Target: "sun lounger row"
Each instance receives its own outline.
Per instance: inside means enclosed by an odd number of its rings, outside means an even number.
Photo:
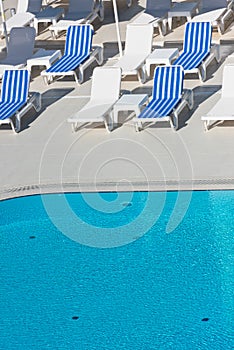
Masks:
[[[200,0],[192,2],[178,2],[170,0],[146,0],[146,5],[145,10],[135,17],[132,21],[133,24],[153,24],[154,27],[158,29],[161,36],[167,35],[168,30],[172,31],[172,17],[187,17],[187,21],[206,22],[210,22],[213,28],[217,28],[218,32],[222,35],[225,29],[225,23],[229,21],[229,19],[234,17],[233,11],[233,0]]]
[[[160,66],[156,67],[154,75],[152,95],[150,101],[142,111],[138,108],[130,108],[139,111],[133,120],[137,132],[140,131],[146,123],[150,124],[163,121],[169,121],[172,128],[177,130],[179,126],[179,116],[185,107],[192,109],[194,104],[192,90],[184,90],[183,87],[184,74],[183,67],[179,66]],[[121,69],[118,67],[98,67],[94,69],[92,83],[90,101],[79,111],[67,119],[71,123],[73,130],[77,131],[81,125],[88,123],[103,122],[108,132],[114,129],[114,110],[119,100],[121,80]],[[21,118],[33,107],[38,113],[41,108],[41,95],[38,93],[29,94],[29,89],[30,73],[26,70],[5,70],[3,76],[0,103],[0,125],[9,123],[15,132],[20,132]],[[232,75],[234,78],[234,65],[225,65],[223,75],[222,94],[220,99],[208,113],[200,119],[204,122],[205,130],[207,130],[214,124],[228,120],[234,120],[233,106]],[[123,95],[126,101],[129,96],[132,101],[133,95]]]
[[[73,76],[78,84],[83,83],[84,74],[84,70],[95,60],[100,66],[103,62],[103,50],[101,46],[92,47],[93,29],[89,23],[84,25],[70,26],[67,32],[64,54],[59,60],[41,74],[47,83],[51,82],[54,78],[62,76]],[[218,46],[211,46],[211,36],[212,30],[210,22],[188,22],[185,27],[184,42],[183,50],[173,64],[182,66],[185,74],[190,73],[197,73],[201,81],[206,80],[206,69],[213,59],[219,61]],[[137,75],[140,82],[143,83],[147,80],[146,65],[146,61],[152,51],[153,29],[153,25],[127,25],[126,39],[124,55],[113,66],[121,68],[122,76],[133,75]],[[34,28],[13,28],[10,37],[8,52],[7,56],[4,60],[0,61],[0,77],[5,69],[26,67],[27,60],[33,56],[34,41],[36,34]],[[137,42],[134,38],[138,38]]]

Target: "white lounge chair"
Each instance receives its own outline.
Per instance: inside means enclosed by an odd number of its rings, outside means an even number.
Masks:
[[[120,92],[121,76],[121,69],[116,67],[98,67],[94,69],[92,80],[91,93],[89,102],[78,112],[72,116],[68,118],[68,122],[72,124],[73,131],[77,131],[79,124],[100,122],[104,123],[106,128],[109,133],[113,128],[113,121],[112,112],[114,104],[116,103],[119,97]]]
[[[60,18],[64,15],[64,9],[61,7],[42,6],[42,0],[29,0],[29,3],[27,11],[35,15],[34,22],[34,28],[36,29],[36,33],[38,33],[38,29],[39,23],[52,23],[54,26]]]
[[[0,100],[0,125],[5,124],[10,124],[14,132],[20,132],[21,117],[25,115],[32,107],[38,112],[41,108],[41,97],[40,93],[35,93],[29,94],[29,90],[30,74],[27,70],[5,70],[2,81],[2,84]]]
[[[6,29],[8,34],[9,34],[12,28],[15,27],[22,27],[30,25],[32,26],[35,15],[27,11],[29,3],[29,0],[18,0],[17,8],[16,9],[16,13],[11,17],[6,20]],[[1,36],[4,36],[3,24],[2,26],[1,24],[0,29]]]
[[[104,18],[103,6],[98,2],[94,0],[69,0],[69,6],[68,11],[64,18],[60,20],[55,24],[50,26],[49,29],[53,37],[57,39],[59,32],[67,30],[69,26],[74,25],[87,23],[88,24],[92,23],[97,16],[102,22]]]
[[[234,121],[234,91],[233,87],[234,71],[234,65],[224,65],[222,86],[221,97],[218,101],[205,116],[202,116],[201,119],[204,123],[205,130],[208,131],[211,126],[216,124],[222,122],[229,120],[230,121]]]
[[[1,78],[5,70],[15,69],[19,69],[25,67],[27,63],[27,59],[31,58],[33,54],[34,45],[36,33],[35,29],[31,27],[16,27],[11,29],[9,39],[8,49],[6,57],[0,61],[0,78]]]
[[[123,56],[119,58],[118,62],[113,66],[120,67],[122,72],[122,76],[133,75],[137,75],[140,82],[143,83],[145,82],[147,74],[146,75],[145,61],[151,52],[152,48],[153,34],[153,28],[152,24],[139,25],[131,24],[127,25],[126,35],[125,48]]]
[[[158,28],[160,35],[163,36],[166,34],[167,28],[167,20],[168,12],[172,7],[172,0],[146,0],[146,9],[130,22],[133,24],[147,24],[151,23],[156,28]]]

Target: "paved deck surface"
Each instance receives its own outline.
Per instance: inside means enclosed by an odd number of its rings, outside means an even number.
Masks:
[[[88,99],[90,92],[92,67],[86,71],[84,83],[79,87],[72,79],[63,79],[46,86],[40,75],[41,69],[34,68],[32,73],[31,90],[42,92],[43,109],[37,114],[31,112],[22,119],[23,127],[19,134],[14,134],[10,128],[1,126],[0,131],[0,162],[1,166],[0,183],[0,198],[32,193],[77,190],[102,190],[193,189],[234,188],[234,164],[233,160],[234,138],[234,122],[226,122],[205,133],[201,118],[220,97],[223,66],[227,63],[234,62],[234,58],[227,57],[234,51],[234,25],[232,24],[221,38],[218,33],[214,33],[214,40],[221,41],[222,61],[218,64],[214,62],[208,70],[208,80],[203,84],[195,77],[185,78],[184,88],[193,88],[195,99],[194,109],[190,111],[186,110],[180,120],[180,129],[174,133],[167,123],[158,123],[137,134],[132,124],[125,121],[126,115],[121,116],[123,122],[112,133],[108,134],[102,124],[83,128],[76,133],[72,132],[71,127],[67,122],[67,118],[82,107]],[[93,24],[95,28],[94,43],[104,43],[105,60],[117,55],[116,35],[111,2],[105,1],[105,19],[102,25],[97,19]],[[121,37],[124,42],[126,23],[143,9],[144,1],[133,1],[132,8],[127,8],[125,0],[119,1],[119,8]],[[142,86],[135,78],[122,80],[121,89],[134,93],[152,93],[152,77]],[[37,38],[36,47],[57,48],[64,48],[64,36],[52,41],[48,30],[41,27],[40,34]],[[180,26],[164,39],[170,47],[168,37],[180,41],[184,26]],[[155,32],[154,43],[157,44],[162,38]]]

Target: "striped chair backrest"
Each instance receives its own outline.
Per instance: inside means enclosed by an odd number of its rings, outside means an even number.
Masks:
[[[183,52],[189,53],[194,52],[207,52],[207,54],[210,50],[212,31],[212,27],[210,22],[187,22],[186,24],[184,38],[184,43]]]
[[[30,77],[29,71],[25,70],[5,70],[3,76],[2,81],[2,85],[0,101],[2,103],[23,102],[27,101],[29,87]]]
[[[177,65],[179,66],[159,66],[155,68],[154,77],[154,84],[153,88],[152,97],[154,99],[169,99],[181,97],[183,86],[183,80],[184,74],[182,66]]]
[[[71,56],[82,56],[90,52],[92,44],[93,31],[93,27],[89,24],[83,24],[85,25],[70,26],[67,31],[66,41],[65,46],[64,55]]]

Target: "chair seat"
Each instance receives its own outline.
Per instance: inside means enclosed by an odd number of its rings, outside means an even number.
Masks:
[[[81,56],[74,56],[68,55],[64,56],[58,61],[45,71],[47,72],[45,73],[52,73],[54,72],[59,73],[68,72],[75,69],[89,57],[89,53]]]
[[[146,55],[144,54],[141,55],[137,54],[138,55],[134,55],[130,56],[131,55],[122,56],[119,60],[114,66],[116,67],[120,67],[123,75],[137,69],[143,64],[146,58]]]
[[[0,102],[0,120],[4,120],[10,117],[18,110],[24,105],[25,105],[25,101],[19,101],[17,102],[13,101],[11,102]]]
[[[234,114],[233,97],[227,98],[229,97],[222,97],[215,105],[207,114],[206,117],[202,117],[202,120],[207,119],[209,120],[210,119],[211,121],[213,116],[215,119],[216,120],[218,116],[220,119],[226,119],[229,117],[231,118],[229,119],[234,119]]]
[[[82,122],[94,122],[103,121],[104,119],[105,114],[107,114],[111,109],[116,101],[98,101],[92,100],[85,105],[82,110],[81,110],[68,119],[68,122],[73,122],[73,123],[77,121]]]
[[[171,112],[175,105],[179,102],[181,98],[179,97],[174,97],[176,98],[166,99],[160,99],[152,100],[146,107],[138,117],[139,118],[145,119],[156,118],[162,118],[168,116]]]
[[[188,52],[183,52],[179,57],[178,59],[174,61],[173,65],[179,65],[183,66],[184,70],[190,70],[198,67],[201,62],[208,56],[209,52],[192,52],[186,53]]]

